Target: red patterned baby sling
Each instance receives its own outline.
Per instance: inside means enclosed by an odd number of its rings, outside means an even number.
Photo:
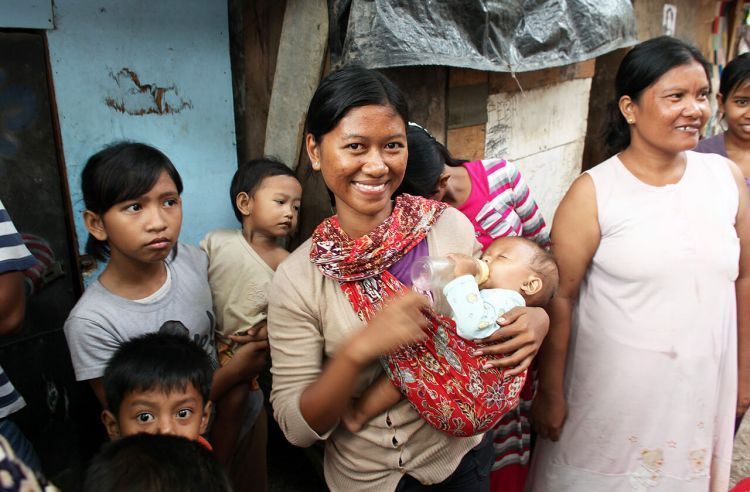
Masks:
[[[471,353],[479,347],[472,341],[465,340],[457,335],[454,321],[430,309],[424,312],[431,324],[427,331],[429,336],[424,342],[402,347],[380,359],[388,377],[426,421],[435,428],[453,436],[464,437],[483,433],[493,428],[503,416],[517,405],[526,375],[508,376],[503,369],[482,368],[488,357],[475,357]],[[403,194],[397,199],[392,212],[386,220],[367,235],[353,239],[342,230],[336,216],[326,219],[314,232],[310,257],[324,275],[337,281],[360,319],[365,322],[371,319],[389,298],[397,296],[409,289],[387,270],[423,239],[445,208],[446,204]]]

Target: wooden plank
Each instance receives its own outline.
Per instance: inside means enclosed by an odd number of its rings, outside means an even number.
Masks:
[[[742,14],[744,6],[744,0],[735,0],[735,6],[732,17],[730,20],[731,24],[729,30],[730,37],[727,52],[727,60],[730,61],[736,56],[738,45],[738,37],[740,33],[740,28],[744,22],[744,19]]]
[[[486,130],[486,124],[472,126],[452,129],[447,131],[447,146],[451,154],[457,158],[471,160],[484,159],[484,153]]]
[[[489,79],[489,94],[506,93],[524,91],[555,84],[571,80],[583,78],[589,78],[594,75],[595,63],[595,59],[590,59],[579,63],[535,71],[527,72],[519,72],[514,74],[508,73],[491,73]]]
[[[616,73],[620,63],[629,49],[625,48],[608,53],[597,58],[595,75],[592,80],[588,111],[587,126],[583,156],[582,169],[584,171],[605,160],[608,156],[605,149],[605,144],[602,133],[606,124],[608,103],[615,98],[614,82]]]
[[[663,19],[663,8],[666,3],[673,5],[677,8],[676,23],[674,36],[686,41],[700,48],[706,57],[710,56],[710,45],[709,41],[716,0],[633,0],[633,7],[636,18],[637,36],[639,41],[644,41],[664,34],[662,23]]]
[[[287,250],[292,251],[308,239],[312,234],[317,226],[326,218],[334,214],[332,201],[321,173],[313,170],[303,141],[299,149],[298,164],[295,174],[302,185],[302,198],[297,230],[290,239],[287,245]],[[330,73],[330,56],[326,55],[322,74]]]
[[[448,83],[449,87],[470,86],[470,85],[487,84],[489,79],[489,73],[483,71],[461,68],[449,68],[449,78]]]
[[[448,73],[447,67],[433,66],[421,66],[417,67],[402,67],[379,70],[399,87],[406,96],[409,106],[411,121],[415,122],[426,128],[438,141],[445,142],[446,134],[446,96]]]
[[[528,90],[522,94],[518,92],[507,92],[490,95],[488,101],[488,117],[485,150],[485,158],[504,158],[515,162],[524,176],[547,221],[551,220],[560,199],[574,178],[579,172],[586,131],[586,117],[589,101],[591,78],[579,78]]]
[[[303,128],[308,104],[319,82],[325,58],[325,53],[328,31],[328,13],[326,0],[288,0],[285,10],[265,135],[264,154],[276,156],[295,170],[297,166],[297,158],[303,138]]]
[[[286,0],[276,1],[267,0],[252,2],[246,2],[242,0],[232,0],[230,4],[230,21],[236,18],[231,14],[238,12],[240,26],[229,25],[234,32],[230,42],[233,70],[233,85],[235,92],[235,113],[238,162],[244,162],[250,159],[259,157],[264,153],[265,135],[273,82],[285,8]]]
[[[487,120],[487,108],[488,87],[487,83],[471,85],[450,87],[448,98],[448,119],[447,126],[449,130],[457,128],[466,127],[485,124]]]

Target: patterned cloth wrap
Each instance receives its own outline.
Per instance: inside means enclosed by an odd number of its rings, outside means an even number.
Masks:
[[[11,446],[3,436],[0,436],[0,492],[60,492],[60,489],[47,481],[41,474],[30,469],[27,465],[17,458]]]
[[[428,308],[424,314],[430,322],[427,341],[399,348],[381,359],[385,371],[391,381],[406,397],[424,420],[440,431],[458,437],[475,435],[491,430],[503,416],[517,405],[526,375],[508,376],[503,369],[481,367],[493,356],[472,356],[478,345],[457,335],[454,321]],[[409,289],[387,270],[423,239],[446,207],[443,203],[408,195],[398,197],[391,215],[367,235],[353,239],[342,230],[336,216],[327,219],[314,231],[310,259],[325,276],[337,280],[359,318],[364,322],[371,320],[387,300],[401,294]]]

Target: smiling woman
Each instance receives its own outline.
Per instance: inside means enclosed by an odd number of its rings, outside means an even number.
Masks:
[[[559,206],[550,235],[560,274],[560,288],[550,305],[551,329],[539,360],[540,385],[531,411],[540,436],[533,456],[531,491],[638,490],[724,491],[728,488],[735,410],[742,414],[748,405],[748,351],[750,282],[748,249],[743,247],[750,239],[747,191],[737,166],[719,155],[692,153],[708,114],[708,64],[696,49],[672,37],[660,37],[639,44],[625,56],[616,75],[616,99],[612,102],[608,141],[614,156],[578,177]],[[739,400],[737,355],[740,343]]]
[[[425,486],[452,487],[456,490],[486,490],[492,453],[491,441],[481,435],[459,438],[442,433],[424,420],[404,398],[357,430],[339,424],[355,398],[359,397],[383,371],[378,361],[403,347],[419,349],[434,340],[434,314],[424,298],[411,292],[410,265],[421,256],[455,253],[478,256],[479,248],[470,222],[459,212],[440,203],[408,195],[390,200],[403,179],[408,155],[406,139],[408,108],[401,92],[380,73],[354,66],[330,74],[320,85],[310,103],[306,124],[306,148],[314,170],[320,172],[334,199],[338,214],[324,221],[309,240],[300,246],[277,270],[269,298],[268,332],[272,359],[273,387],[271,397],[275,417],[290,443],[306,447],[318,440],[326,440],[325,479],[331,490],[420,490]],[[488,354],[499,353],[504,348],[490,342],[483,350]],[[488,361],[471,353],[473,364]],[[499,359],[488,362],[494,368]]]
[[[471,451],[483,437],[453,438],[440,433],[425,422],[405,400],[398,403],[355,434],[338,425],[353,397],[359,394],[382,372],[377,358],[399,347],[424,338],[426,300],[413,293],[391,300],[386,308],[378,309],[383,277],[398,260],[411,262],[416,255],[457,253],[472,254],[478,250],[470,224],[458,213],[425,203],[423,216],[404,215],[390,199],[403,177],[407,159],[406,141],[407,105],[400,91],[380,73],[357,67],[348,67],[326,77],[312,98],[306,124],[306,146],[315,170],[320,172],[334,196],[338,214],[325,222],[312,238],[298,248],[277,270],[269,299],[268,331],[272,358],[273,389],[271,395],[275,416],[288,439],[295,445],[308,446],[317,440],[326,439],[325,467],[326,481],[331,490],[394,490],[406,473],[425,485],[443,482],[454,472],[460,480],[475,484],[482,477],[489,455]],[[371,298],[360,287],[359,279],[368,279]],[[311,262],[320,256],[332,260],[320,266]],[[421,229],[413,229],[414,218],[424,219]],[[354,300],[373,317],[354,307]]]

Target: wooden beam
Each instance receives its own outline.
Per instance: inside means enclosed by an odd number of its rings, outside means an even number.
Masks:
[[[283,25],[276,64],[265,136],[264,154],[275,156],[295,170],[297,166],[297,157],[302,143],[306,113],[309,102],[320,80],[325,57],[325,51],[328,33],[328,15],[326,0],[288,0],[284,14]]]
[[[472,161],[484,158],[484,152],[486,132],[486,124],[451,129],[448,130],[447,141],[447,146],[452,156],[460,159],[464,159]]]
[[[236,117],[242,124],[237,127],[238,154],[241,162],[262,156],[265,148],[265,136],[277,57],[281,35],[285,4],[283,0],[268,0],[249,2],[241,0],[232,0],[241,3],[243,25],[242,48],[241,59],[241,72],[236,73],[235,77],[241,76],[241,80],[234,84],[240,87],[239,100],[235,107]]]
[[[506,93],[524,91],[560,83],[566,81],[582,78],[589,78],[593,77],[595,68],[595,59],[590,59],[582,62],[558,67],[528,72],[519,72],[514,75],[510,73],[491,73],[489,81],[489,94]]]
[[[740,33],[740,28],[744,21],[744,16],[742,15],[744,6],[744,0],[735,0],[735,6],[729,29],[729,43],[727,51],[727,62],[731,61],[736,56],[738,45],[738,37]]]
[[[411,121],[415,122],[427,129],[438,141],[445,142],[446,135],[445,131],[446,125],[446,94],[448,71],[447,67],[435,66],[419,66],[415,67],[402,67],[383,69],[379,70],[400,88],[408,100]]]
[[[458,68],[449,68],[449,87],[470,86],[472,85],[487,84],[489,75],[488,72],[470,69]]]

